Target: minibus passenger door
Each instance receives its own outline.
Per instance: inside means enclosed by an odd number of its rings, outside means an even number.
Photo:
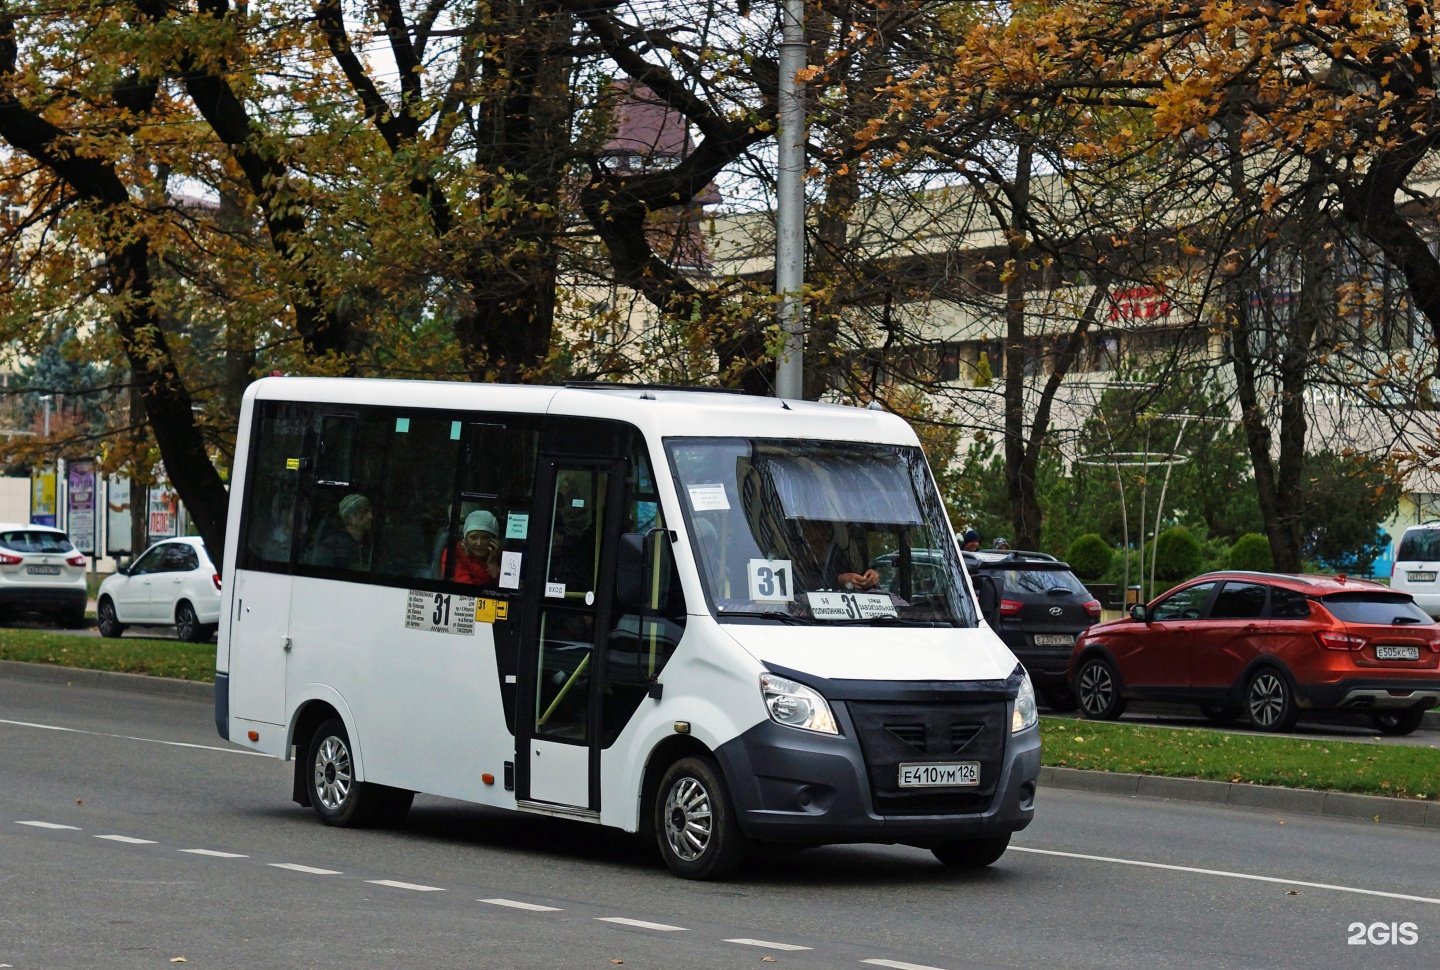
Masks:
[[[541,549],[537,596],[528,597],[526,633],[522,639],[517,708],[517,799],[598,812],[600,696],[604,659],[600,646],[610,625],[614,562],[625,482],[623,461],[542,460],[537,495],[541,497],[547,544]]]

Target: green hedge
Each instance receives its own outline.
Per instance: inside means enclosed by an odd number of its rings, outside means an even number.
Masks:
[[[1098,534],[1090,533],[1080,536],[1072,542],[1066,554],[1067,561],[1077,575],[1083,580],[1094,582],[1098,581],[1103,577],[1110,565],[1113,558],[1113,549]]]
[[[1272,571],[1274,567],[1273,558],[1268,538],[1264,535],[1256,533],[1249,533],[1240,537],[1230,549],[1228,558],[1229,568],[1237,570]]]
[[[1204,563],[1201,544],[1189,530],[1182,526],[1174,526],[1161,533],[1154,544],[1155,572],[1157,578],[1172,582],[1190,578],[1200,572]]]

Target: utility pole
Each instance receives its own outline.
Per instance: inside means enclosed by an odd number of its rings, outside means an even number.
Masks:
[[[804,316],[803,297],[805,246],[805,204],[804,191],[806,131],[803,85],[796,76],[804,69],[807,55],[804,33],[804,0],[781,0],[782,35],[779,50],[778,145],[775,275],[775,291],[779,299],[779,324],[785,340],[776,368],[776,397],[796,399],[803,397]]]

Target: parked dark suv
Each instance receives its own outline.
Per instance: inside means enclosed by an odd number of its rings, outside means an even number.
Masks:
[[[963,553],[964,564],[974,583],[986,620],[1026,668],[1041,699],[1054,711],[1074,710],[1077,702],[1066,681],[1066,671],[1077,636],[1101,617],[1101,605],[1072,573],[1068,565],[1044,553],[1020,551],[983,551]]]

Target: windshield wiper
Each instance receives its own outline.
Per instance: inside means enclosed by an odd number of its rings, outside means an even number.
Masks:
[[[1405,625],[1422,623],[1423,621],[1417,618],[1408,616],[1398,616],[1393,618],[1392,625]]]
[[[752,611],[722,610],[716,612],[717,619],[736,618],[734,617],[747,618],[772,619],[782,623],[793,625],[808,625],[816,621],[809,620],[788,613],[777,611]]]
[[[905,618],[896,616],[875,616],[877,617],[831,620],[819,620],[815,621],[818,625],[831,626],[869,626],[873,625],[890,626],[949,627],[957,625],[952,621],[941,619],[934,620]]]

